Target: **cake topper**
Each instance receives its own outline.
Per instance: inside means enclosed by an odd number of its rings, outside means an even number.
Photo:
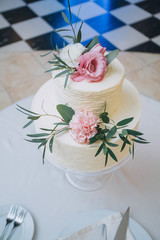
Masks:
[[[71,38],[73,40],[73,44],[69,44],[65,47],[65,41],[63,49],[59,49],[58,45],[56,43],[56,49],[48,53],[40,56],[43,57],[53,52],[53,58],[48,62],[54,66],[50,69],[45,72],[55,71],[54,79],[62,76],[65,77],[64,88],[66,88],[69,78],[76,82],[80,82],[86,80],[89,82],[98,82],[102,80],[107,70],[107,67],[117,56],[120,50],[116,49],[107,54],[106,53],[106,48],[101,46],[99,42],[97,35],[85,46],[81,45],[82,34],[83,20],[81,23],[77,33],[72,23],[72,15],[69,0],[68,0],[69,14],[69,19],[63,11],[62,16],[65,22],[69,24],[71,29],[60,29],[55,32],[63,32],[72,31],[73,36],[65,35],[61,37]]]

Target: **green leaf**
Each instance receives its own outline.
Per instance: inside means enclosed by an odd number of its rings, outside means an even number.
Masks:
[[[105,166],[106,166],[108,161],[108,157],[109,151],[106,152],[105,161]]]
[[[140,136],[144,134],[142,133],[141,132],[129,129],[126,129],[126,131],[127,131],[129,135],[136,136]]]
[[[52,71],[59,70],[63,70],[61,69],[65,68],[65,66],[61,66],[63,65],[59,66],[56,67],[45,71],[45,73]]]
[[[40,128],[41,130],[48,131],[52,131],[52,129]]]
[[[38,134],[27,134],[28,137],[40,137],[49,136],[51,134],[45,133],[40,133]]]
[[[77,35],[77,42],[79,42],[80,44],[82,35],[81,30],[83,25],[83,21],[82,21]]]
[[[132,158],[134,158],[134,143],[132,146]]]
[[[28,118],[26,119],[37,120],[41,117],[39,116],[28,116]]]
[[[65,41],[63,41],[63,49],[65,46]]]
[[[46,145],[45,145],[43,150],[43,154],[42,159],[44,165],[44,161],[46,149]]]
[[[126,143],[130,145],[131,144],[128,139],[121,134],[119,134],[119,137],[123,140],[121,141],[126,141]]]
[[[106,128],[102,130],[101,129],[101,133],[105,133],[109,132],[109,129]]]
[[[121,153],[124,149],[126,145],[126,141],[123,142],[120,152],[121,150]]]
[[[99,43],[99,40],[97,36],[96,36],[84,47],[86,47],[89,52],[95,45]]]
[[[31,114],[24,112],[20,109],[17,108],[15,109],[22,113],[28,116]]]
[[[117,147],[119,145],[114,143],[108,142],[106,142],[106,144],[112,147]]]
[[[46,56],[53,52],[53,51],[54,50],[50,51],[42,55],[39,56],[43,57]]]
[[[70,72],[70,70],[67,70],[63,71],[57,74],[54,78],[54,79],[63,75],[65,75],[65,74]]]
[[[113,51],[106,55],[107,62],[107,66],[108,65],[116,58],[119,53],[119,50],[117,49]]]
[[[68,35],[63,35],[65,36],[61,36],[64,37],[73,39],[75,37]]]
[[[109,120],[108,113],[106,112],[102,113],[101,113],[99,117],[101,118],[104,123],[109,123]]]
[[[124,139],[124,141],[121,148],[121,153],[123,151],[126,145],[126,144],[131,145],[130,141],[126,138],[128,137],[127,135]]]
[[[95,155],[95,157],[102,151],[104,143],[102,143],[98,149]]]
[[[53,53],[54,56],[58,61],[59,62],[66,66],[68,66],[61,58],[54,54]]]
[[[62,104],[58,104],[60,105],[57,105],[57,110],[60,114],[66,123],[69,123],[70,122],[72,118],[75,113],[75,111],[70,107]]]
[[[111,156],[114,161],[118,162],[117,158],[113,152],[109,147],[108,149],[109,155]]]
[[[68,5],[70,17],[70,21],[72,21],[72,17],[71,12],[70,4],[69,0],[68,1]]]
[[[119,137],[122,138],[120,139],[124,141],[125,139],[125,137],[121,134],[119,134]]]
[[[66,88],[70,74],[69,72],[66,76],[64,86],[64,88]]]
[[[57,64],[56,67],[63,68],[67,68],[67,66],[63,65],[60,63],[61,64]]]
[[[131,122],[134,118],[132,116],[131,118],[127,118],[118,122],[117,125],[118,126],[122,126],[127,124]]]
[[[38,147],[38,149],[43,146],[47,143],[47,140],[43,141]]]
[[[108,149],[104,143],[103,146],[103,152],[105,156],[108,151]]]
[[[68,31],[72,31],[69,29],[58,29],[60,30],[56,30],[56,32]]]
[[[36,113],[26,109],[17,104],[18,107],[23,110],[27,112],[35,115],[40,115]]]
[[[46,140],[46,138],[36,139],[38,138],[34,139],[28,140],[30,139],[25,139],[26,141],[31,142],[38,143],[42,142]]]
[[[74,37],[73,38],[73,42],[76,43],[77,43],[77,39]]]
[[[70,22],[68,18],[64,12],[61,13],[64,20],[66,22],[70,24]]]
[[[96,137],[97,140],[103,140],[105,136],[104,134],[97,134]]]
[[[58,61],[48,61],[48,63],[52,64],[56,64],[55,65],[59,63]]]
[[[117,130],[117,127],[115,126],[113,126],[109,131],[106,137],[106,141],[107,140],[113,137],[115,134]]]
[[[56,45],[56,51],[58,51],[59,53],[59,48],[57,44]]]
[[[25,126],[24,124],[23,128],[29,127],[28,126],[33,123],[33,120],[29,121]]]
[[[123,129],[121,134],[124,136],[128,134],[128,131],[125,129]]]
[[[52,154],[53,145],[54,137],[54,136],[52,136],[49,142],[49,149]]]
[[[147,141],[147,140],[141,137],[137,136],[136,137],[141,140]]]
[[[96,135],[97,136],[96,134],[95,136],[89,139],[89,144],[92,144],[97,141]]]
[[[132,154],[131,146],[129,146],[129,153]]]
[[[149,142],[136,139],[132,139],[133,141],[139,143],[144,144],[148,144]]]

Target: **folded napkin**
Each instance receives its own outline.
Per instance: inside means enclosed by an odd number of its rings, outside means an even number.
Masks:
[[[121,221],[122,217],[121,213],[117,212],[104,218],[97,222],[82,229],[77,232],[73,233],[72,235],[61,238],[56,239],[58,240],[95,240],[99,239],[100,240],[114,240],[114,238],[118,228]],[[135,240],[135,239],[129,229],[128,227],[127,232],[127,239],[125,240]]]

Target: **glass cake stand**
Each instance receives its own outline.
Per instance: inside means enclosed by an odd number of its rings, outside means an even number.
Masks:
[[[115,165],[102,170],[90,171],[80,171],[62,167],[53,161],[49,155],[50,154],[46,154],[46,156],[47,160],[53,164],[53,165],[62,170],[65,174],[66,178],[71,185],[80,190],[85,191],[95,191],[102,188],[108,183],[110,182],[113,176],[114,171],[118,170],[118,169],[131,159],[131,155],[129,154],[123,159]]]

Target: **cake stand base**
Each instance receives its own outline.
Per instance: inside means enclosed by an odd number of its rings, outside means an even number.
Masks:
[[[77,174],[76,174],[69,172],[65,172],[65,175],[69,183],[75,187],[76,188],[83,191],[95,191],[102,188],[108,183],[111,181],[113,174],[112,172],[107,173],[102,175],[92,176],[84,176]]]
[[[66,178],[71,185],[80,190],[85,191],[94,191],[98,190],[102,188],[108,183],[111,181],[114,171],[115,171],[125,164],[131,158],[130,154],[128,155],[123,159],[117,163],[117,164],[105,169],[93,171],[80,171],[62,167],[54,161],[53,160],[52,156],[48,150],[46,157],[47,155],[47,159],[56,167],[60,169],[64,172]]]

